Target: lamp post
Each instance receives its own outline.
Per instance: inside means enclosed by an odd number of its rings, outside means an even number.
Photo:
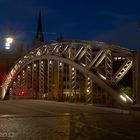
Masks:
[[[14,39],[12,37],[8,37],[4,40],[6,40],[5,45],[5,49],[10,49],[11,44],[12,44]]]

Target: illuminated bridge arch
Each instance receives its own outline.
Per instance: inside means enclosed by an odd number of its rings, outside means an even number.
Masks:
[[[126,94],[119,91],[116,87],[119,82],[131,68],[133,63],[133,53],[128,49],[113,45],[110,45],[103,42],[93,41],[84,41],[70,40],[72,41],[53,42],[40,44],[38,47],[32,50],[17,62],[11,70],[7,76],[2,86],[2,98],[7,99],[10,97],[15,98],[21,94],[26,92],[27,96],[33,98],[39,98],[39,99],[47,97],[54,100],[53,93],[55,89],[60,97],[64,92],[66,92],[63,88],[64,82],[62,77],[66,76],[65,79],[68,79],[69,85],[69,91],[72,97],[77,91],[77,75],[81,76],[77,71],[81,73],[85,76],[85,86],[86,98],[85,96],[87,102],[92,99],[93,92],[93,83],[100,87],[104,90],[106,94],[108,94],[113,97],[113,98],[118,104],[126,107],[131,105],[133,101]],[[114,71],[113,63],[121,59],[121,62]],[[63,71],[69,71],[66,73]]]

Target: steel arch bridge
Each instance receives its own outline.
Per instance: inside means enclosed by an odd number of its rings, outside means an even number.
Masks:
[[[90,102],[93,98],[95,84],[96,85],[101,88],[104,92],[110,96],[121,106],[128,107],[132,105],[133,101],[131,98],[117,88],[117,84],[119,83],[132,67],[133,63],[133,51],[128,49],[113,45],[110,45],[103,42],[93,41],[73,40],[68,41],[59,41],[39,44],[36,48],[32,50],[18,61],[12,68],[9,72],[2,86],[2,99],[16,98],[23,94],[24,97],[28,97],[33,98],[40,99],[44,98],[53,99],[56,97],[62,97],[64,92],[66,93],[69,92],[65,90],[66,86],[69,90],[71,97],[79,91],[79,85],[77,81],[78,78],[84,75],[84,80],[79,80],[79,82],[85,82],[84,90],[85,94],[86,102]],[[120,60],[121,62],[116,68],[114,62]]]

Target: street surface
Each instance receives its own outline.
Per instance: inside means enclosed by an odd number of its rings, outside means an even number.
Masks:
[[[128,114],[128,111],[124,111],[113,109],[109,109],[98,107],[91,105],[78,104],[55,102],[51,101],[39,100],[9,100],[7,101],[0,101],[0,140],[136,140],[140,139],[140,119],[135,117],[131,114]]]

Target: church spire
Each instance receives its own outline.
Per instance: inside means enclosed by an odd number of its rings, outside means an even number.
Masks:
[[[36,37],[35,38],[42,42],[44,42],[44,37],[42,29],[42,22],[41,9],[39,12],[38,22],[37,29]]]

